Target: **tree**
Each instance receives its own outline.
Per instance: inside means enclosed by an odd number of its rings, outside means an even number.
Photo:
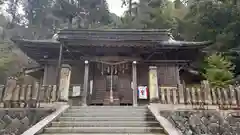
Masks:
[[[217,87],[223,87],[230,83],[233,79],[234,75],[233,71],[235,67],[231,61],[226,57],[219,53],[215,53],[207,57],[206,58],[205,60],[206,64],[205,71],[203,74],[208,81],[209,81],[212,86]]]
[[[63,20],[68,20],[68,27],[72,27],[85,28],[94,27],[110,24],[111,22],[110,14],[108,10],[108,6],[106,0],[80,0],[74,1],[58,0],[55,4],[53,10],[53,15]]]
[[[50,18],[52,9],[54,2],[55,1],[49,0],[24,0],[22,3],[23,8],[24,12],[24,16],[26,21],[25,24],[27,27],[31,27],[40,28],[40,29],[46,27],[52,28],[54,23],[54,18]]]
[[[10,38],[16,35],[24,35],[28,32],[27,31],[24,27],[24,30],[22,32],[19,28],[19,26],[17,23],[7,19],[5,16],[1,15],[0,16],[0,83],[3,83],[6,77],[16,74],[18,72],[19,72],[25,67],[29,65],[28,60],[26,55],[17,48],[16,47],[10,40]],[[14,28],[9,28],[8,25],[10,24],[13,23]],[[21,34],[16,34],[16,33],[20,33]]]
[[[18,72],[21,71],[22,67],[23,66],[19,65],[22,62],[18,61],[19,56],[14,53],[13,50],[15,49],[13,45],[11,45],[11,42],[4,40],[6,41],[1,40],[0,43],[0,74],[0,82],[2,83],[4,82],[6,77],[13,75],[14,75]]]
[[[0,48],[1,46],[0,51],[1,49],[0,62],[0,71],[6,71],[8,69],[8,65],[12,62],[13,62],[14,57],[12,53],[11,55],[12,47],[9,46],[9,43],[2,41],[0,43]]]
[[[122,0],[122,6],[128,6],[128,10],[127,13],[128,11],[128,16],[132,16],[132,12],[133,4],[132,0]]]
[[[208,52],[212,53],[217,52],[223,52],[224,55],[230,56],[236,59],[240,59],[229,51],[233,48],[239,47],[240,43],[240,9],[238,1],[232,0],[194,0],[190,0],[186,5],[188,11],[186,15],[180,25],[178,24],[179,28],[179,32],[181,36],[185,39],[202,41],[203,40],[212,40],[216,43],[208,47]],[[239,60],[235,60],[234,63],[236,67],[234,72],[240,73]]]
[[[21,16],[18,12],[17,9],[18,9],[20,4],[20,0],[8,0],[4,2],[7,4],[7,8],[6,10],[7,12],[10,16],[11,20],[9,24],[8,28],[14,28],[14,24],[15,25],[20,23]]]
[[[137,3],[132,3],[131,8],[131,16],[130,14],[126,14],[122,19],[122,26],[119,27],[130,28],[156,28],[154,29],[162,28],[164,29],[169,28],[173,28],[176,22],[173,15],[174,12],[173,11],[174,5],[173,7],[173,2],[166,0],[141,0]]]

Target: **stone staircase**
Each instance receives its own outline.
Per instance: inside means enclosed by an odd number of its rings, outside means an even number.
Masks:
[[[155,119],[153,115],[148,111],[147,107],[138,107],[116,106],[92,106],[88,107],[71,107],[64,113],[56,121],[52,122],[50,126],[44,129],[44,132],[40,135],[87,135],[85,134],[94,135],[100,134],[105,135],[165,135],[163,129]]]

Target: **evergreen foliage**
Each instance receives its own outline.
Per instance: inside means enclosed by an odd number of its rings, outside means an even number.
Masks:
[[[206,65],[205,68],[205,73],[203,73],[203,74],[208,81],[209,81],[212,86],[218,87],[222,87],[226,86],[232,82],[234,75],[233,71],[235,67],[231,61],[226,57],[219,53],[215,53],[205,58]]]

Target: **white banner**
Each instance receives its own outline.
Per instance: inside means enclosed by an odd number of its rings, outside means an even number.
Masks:
[[[139,86],[138,89],[138,95],[139,99],[147,99],[148,97],[148,90],[147,86]]]

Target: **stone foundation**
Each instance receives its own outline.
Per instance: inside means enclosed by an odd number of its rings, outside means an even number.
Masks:
[[[19,135],[38,122],[53,112],[55,110],[49,109],[31,109],[23,108],[15,109],[13,108],[9,109],[5,108],[7,109],[0,109],[0,135]]]
[[[215,110],[197,111],[179,111],[175,110],[177,111],[160,111],[160,114],[166,118],[177,128],[185,135],[198,135],[202,134],[211,135],[236,135],[240,134],[240,117],[239,113],[235,112],[227,112],[221,113]]]

